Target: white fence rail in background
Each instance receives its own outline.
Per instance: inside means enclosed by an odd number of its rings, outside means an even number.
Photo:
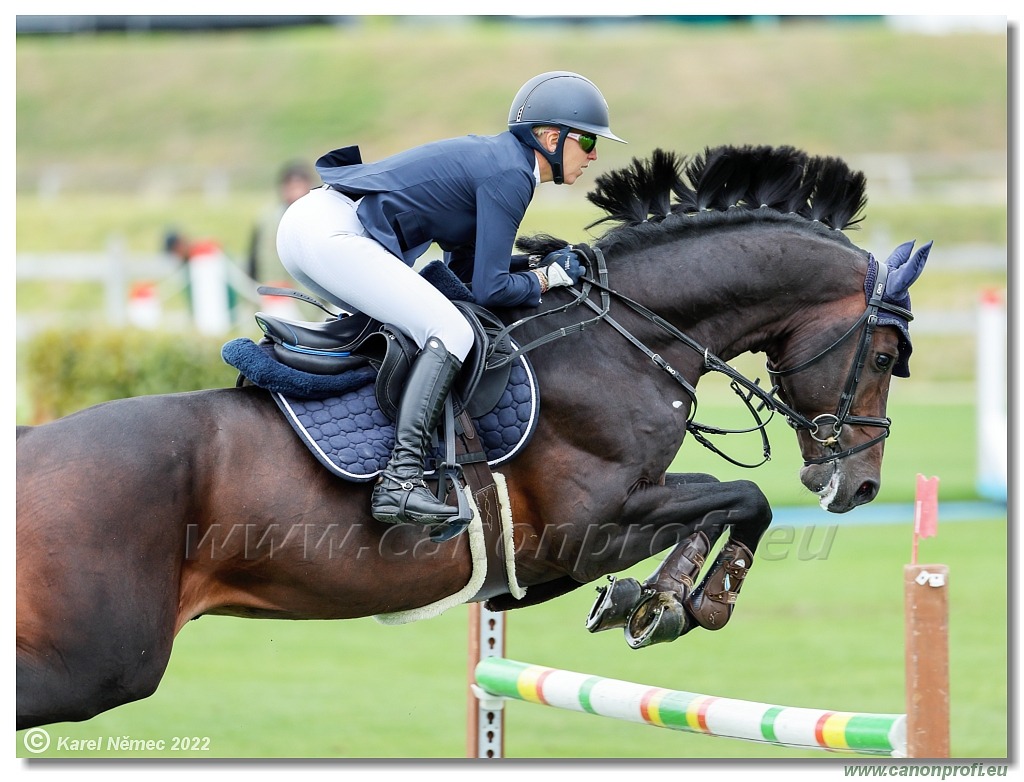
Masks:
[[[160,254],[132,254],[121,249],[114,243],[109,251],[97,253],[19,253],[16,257],[16,277],[18,282],[95,282],[103,287],[103,314],[87,313],[92,317],[101,317],[112,326],[132,323],[132,290],[138,282],[152,282],[159,300],[167,300],[184,290],[190,279],[186,267],[171,256]],[[994,245],[960,245],[932,252],[928,268],[1007,272],[1007,248]],[[978,315],[974,310],[954,311],[933,311],[918,308],[915,313],[914,331],[923,334],[974,334]],[[256,283],[247,277],[237,265],[229,263],[225,270],[228,282],[240,298],[262,309],[267,309],[266,302],[255,294]],[[18,311],[16,332],[18,339],[28,338],[36,330],[61,318],[61,313],[43,309],[37,314]],[[70,314],[80,318],[85,313],[75,312]]]
[[[118,326],[128,324],[146,327],[187,325],[188,315],[184,313],[177,317],[162,314],[162,303],[189,289],[194,325],[204,333],[222,333],[230,329],[227,285],[234,291],[236,301],[253,305],[255,309],[270,309],[273,305],[256,293],[257,284],[226,256],[219,256],[216,274],[199,274],[207,265],[194,262],[188,265],[167,254],[133,254],[122,251],[116,243],[105,253],[23,253],[16,256],[16,277],[18,282],[57,282],[98,283],[103,289],[102,313],[77,311],[69,312],[43,308],[37,313],[17,312],[17,339],[27,338],[38,329],[62,320],[67,316],[101,318],[108,324]]]
[[[861,170],[867,178],[870,202],[904,202],[923,198],[943,202],[984,204],[1005,203],[1007,196],[1007,154],[1001,152],[976,152],[958,155],[928,153],[914,154],[879,154],[847,155],[846,160],[855,169]]]
[[[96,282],[104,288],[104,310],[107,322],[117,325],[126,323],[130,286],[137,281],[170,281],[177,274],[182,274],[179,290],[185,286],[181,263],[165,255],[128,255],[116,249],[103,253],[52,253],[48,254],[20,253],[16,256],[16,277],[18,282],[58,281],[63,282]],[[47,317],[53,317],[54,313],[48,313]]]

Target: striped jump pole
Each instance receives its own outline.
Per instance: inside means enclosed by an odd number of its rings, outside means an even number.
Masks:
[[[666,689],[520,662],[504,658],[490,657],[481,660],[476,667],[476,684],[487,694],[681,731],[768,743],[781,746],[900,757],[906,757],[906,715],[857,713],[779,706]]]

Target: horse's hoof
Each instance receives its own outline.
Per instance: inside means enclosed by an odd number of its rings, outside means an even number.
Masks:
[[[638,581],[632,578],[618,580],[613,576],[608,576],[609,585],[598,588],[598,596],[586,620],[586,627],[591,633],[625,626],[628,616],[637,604],[642,594],[642,589]]]
[[[674,641],[693,627],[692,623],[684,607],[672,593],[660,592],[647,595],[639,602],[626,623],[624,633],[627,644],[635,650],[655,644]]]
[[[687,607],[697,622],[704,628],[710,630],[718,630],[725,626],[731,617],[740,589],[752,563],[753,556],[749,549],[741,543],[731,541],[724,545],[704,579],[686,600]]]

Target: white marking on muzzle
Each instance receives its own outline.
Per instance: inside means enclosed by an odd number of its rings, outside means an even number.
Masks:
[[[828,510],[838,491],[840,483],[840,472],[837,466],[833,471],[828,483],[819,493],[819,504],[823,509]]]

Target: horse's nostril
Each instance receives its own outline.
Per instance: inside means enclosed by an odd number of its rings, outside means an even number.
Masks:
[[[856,493],[856,498],[859,504],[870,502],[877,496],[879,486],[878,482],[871,480],[866,480],[861,484]]]

